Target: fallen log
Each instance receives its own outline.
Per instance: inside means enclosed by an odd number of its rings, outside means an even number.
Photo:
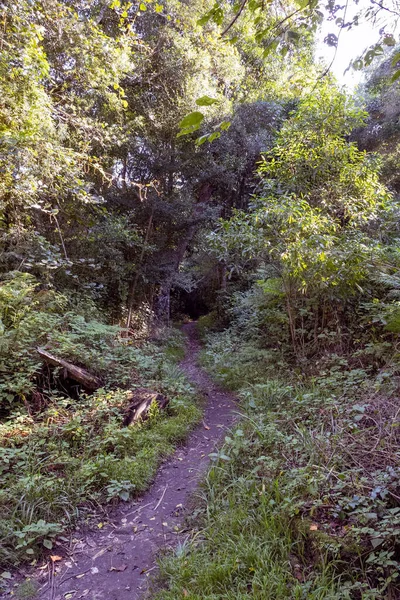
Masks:
[[[137,389],[128,393],[128,400],[130,401],[130,405],[126,412],[125,417],[123,422],[123,426],[128,426],[137,422],[146,420],[149,416],[149,411],[153,402],[155,402],[160,410],[165,408],[169,404],[169,399],[161,394],[155,391],[144,389]]]
[[[69,377],[82,385],[86,389],[89,391],[94,391],[102,386],[103,384],[102,380],[98,377],[90,373],[84,369],[57,357],[42,348],[37,347],[36,349],[38,353],[45,362],[64,369]]]

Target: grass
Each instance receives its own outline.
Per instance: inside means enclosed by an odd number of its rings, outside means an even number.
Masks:
[[[175,361],[182,356],[183,339],[176,334],[165,341],[161,349],[155,345],[143,347],[142,360],[136,365],[134,386],[146,386],[167,395],[171,399],[168,408],[161,414],[154,408],[149,421],[122,429],[124,410],[127,406],[126,393],[123,389],[103,389],[75,400],[54,393],[44,409],[33,416],[18,408],[0,426],[0,563],[4,569],[28,560],[35,560],[45,549],[51,549],[56,539],[63,539],[63,534],[79,521],[98,522],[105,505],[136,496],[145,490],[153,478],[159,465],[187,435],[201,417],[195,393]]]
[[[363,600],[400,598],[398,577],[399,571],[400,508],[397,501],[400,474],[395,447],[397,429],[393,432],[394,403],[377,396],[371,389],[373,382],[360,372],[333,369],[330,375],[319,379],[320,386],[311,381],[301,382],[282,364],[278,370],[262,349],[249,368],[249,356],[255,356],[257,350],[236,337],[233,342],[226,333],[211,336],[203,361],[214,376],[230,388],[239,392],[243,414],[242,421],[227,437],[207,476],[197,508],[189,519],[191,533],[186,544],[161,560],[160,580],[162,588],[155,596],[159,600],[193,600],[296,599]],[[378,454],[379,469],[374,453]]]

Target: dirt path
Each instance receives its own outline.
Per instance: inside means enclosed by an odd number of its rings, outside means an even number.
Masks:
[[[152,486],[142,498],[125,506],[120,505],[114,515],[111,523],[100,530],[89,532],[84,536],[78,536],[74,554],[66,561],[56,567],[56,574],[41,592],[41,600],[81,599],[94,600],[137,600],[145,595],[150,577],[154,572],[156,552],[184,541],[187,534],[181,530],[185,509],[209,463],[209,454],[224,436],[226,428],[233,424],[235,408],[234,396],[220,390],[197,364],[197,359],[200,345],[196,335],[196,325],[192,323],[183,327],[188,338],[186,356],[181,365],[190,380],[207,399],[203,422],[190,436],[186,445],[178,449],[172,458],[161,467]]]

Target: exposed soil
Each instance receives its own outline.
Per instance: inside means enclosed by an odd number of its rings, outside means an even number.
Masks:
[[[172,458],[161,467],[151,487],[144,496],[132,503],[119,506],[112,515],[109,523],[99,530],[74,535],[74,550],[69,558],[53,564],[48,574],[44,571],[48,579],[47,583],[42,581],[41,600],[81,599],[96,600],[137,600],[144,597],[148,588],[148,583],[156,568],[156,558],[159,551],[173,547],[185,540],[187,533],[182,529],[185,511],[189,506],[189,502],[210,461],[209,454],[222,439],[226,430],[234,421],[236,407],[234,397],[218,388],[197,363],[200,344],[197,337],[195,322],[183,326],[188,338],[186,356],[181,365],[190,380],[206,398],[203,422],[190,436],[186,445],[178,449]]]

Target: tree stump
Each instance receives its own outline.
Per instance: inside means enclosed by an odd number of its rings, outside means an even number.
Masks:
[[[127,409],[123,423],[123,426],[128,426],[137,422],[146,420],[149,416],[149,411],[153,401],[157,404],[160,410],[164,409],[169,404],[169,399],[165,396],[153,390],[149,390],[144,388],[135,390],[128,392],[128,399],[130,402],[129,408]]]

